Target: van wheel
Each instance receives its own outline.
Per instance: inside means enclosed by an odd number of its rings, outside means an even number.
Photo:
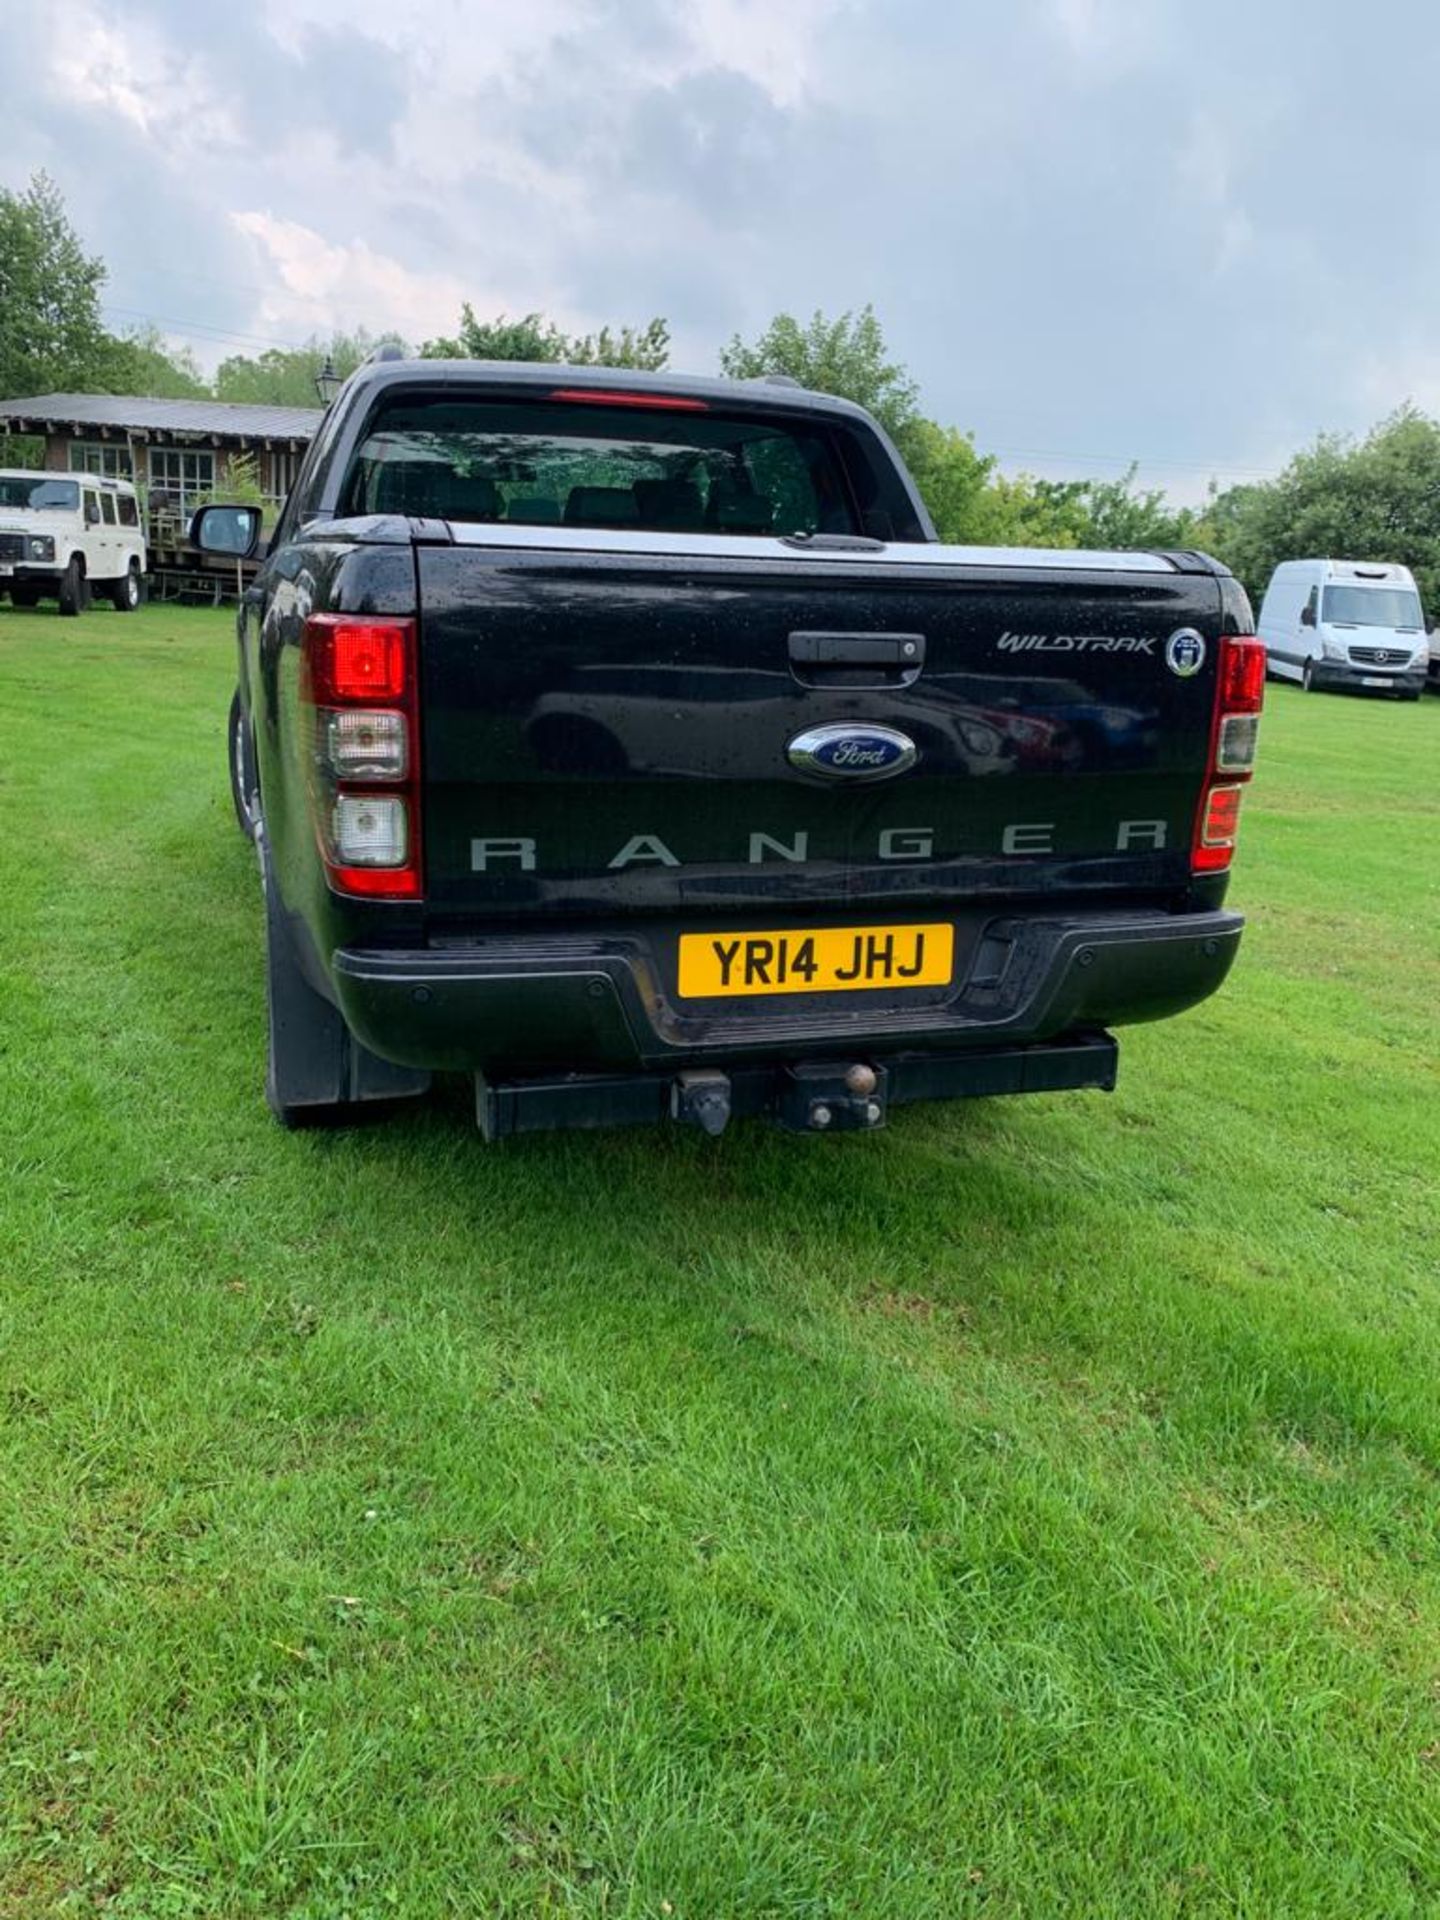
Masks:
[[[10,598],[13,606],[17,608],[34,608],[38,604],[40,597],[40,586],[33,582],[13,582],[10,588]]]
[[[132,559],[126,572],[111,588],[111,598],[116,611],[124,613],[137,611],[143,601],[143,584],[138,561]]]
[[[62,616],[73,617],[85,610],[90,605],[90,589],[81,558],[77,555],[72,556],[61,578],[58,595],[59,611]]]
[[[1303,665],[1301,679],[1302,690],[1306,692],[1313,692],[1317,690],[1314,676],[1312,659],[1307,658]]]

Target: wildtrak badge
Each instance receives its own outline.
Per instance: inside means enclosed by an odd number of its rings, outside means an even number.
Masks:
[[[1157,636],[1086,634],[1066,634],[1050,635],[1035,633],[1021,634],[1006,630],[997,641],[997,650],[1004,652],[1039,651],[1046,652],[1097,652],[1142,654],[1153,657]]]

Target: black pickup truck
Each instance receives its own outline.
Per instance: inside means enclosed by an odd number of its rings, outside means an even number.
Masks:
[[[779,380],[735,383],[550,366],[388,360],[361,368],[326,414],[242,610],[230,740],[235,809],[260,854],[268,945],[268,1101],[286,1124],[336,1120],[425,1090],[436,1071],[473,1075],[484,1134],[671,1119],[718,1132],[732,1115],[764,1113],[797,1130],[873,1129],[897,1101],[1114,1085],[1114,1025],[1176,1014],[1217,989],[1233,961],[1243,921],[1222,908],[1242,788],[1252,769],[1265,663],[1242,588],[1204,555],[943,547],[893,446],[862,409]],[[254,511],[216,505],[197,514],[191,537],[206,552],[258,551]]]

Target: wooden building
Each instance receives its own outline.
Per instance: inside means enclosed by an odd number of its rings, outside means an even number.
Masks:
[[[185,511],[197,497],[223,491],[230,461],[239,453],[254,458],[262,491],[277,511],[293,484],[302,456],[322,416],[321,409],[260,406],[202,400],[78,394],[53,394],[0,401],[0,432],[44,437],[47,470],[99,473],[136,480],[153,506]]]
[[[176,584],[195,571],[208,572],[185,538],[190,512],[201,497],[224,494],[231,461],[241,454],[253,461],[265,501],[267,525],[272,525],[294,481],[309,442],[323,416],[320,408],[274,407],[202,400],[59,393],[0,401],[0,433],[44,438],[44,467],[59,472],[88,472],[135,480],[145,502],[150,564],[159,586],[167,572]]]

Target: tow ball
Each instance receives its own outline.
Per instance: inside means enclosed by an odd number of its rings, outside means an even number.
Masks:
[[[885,1124],[887,1105],[887,1070],[862,1061],[849,1064],[825,1061],[795,1063],[784,1070],[776,1113],[780,1125],[790,1130],[807,1132],[872,1131]]]
[[[671,1083],[669,1107],[672,1120],[699,1128],[712,1137],[720,1135],[735,1116],[767,1114],[785,1130],[808,1133],[875,1130],[885,1123],[888,1100],[887,1069],[865,1062],[844,1063],[829,1060],[743,1068],[731,1074],[718,1070],[695,1070],[679,1073]]]

